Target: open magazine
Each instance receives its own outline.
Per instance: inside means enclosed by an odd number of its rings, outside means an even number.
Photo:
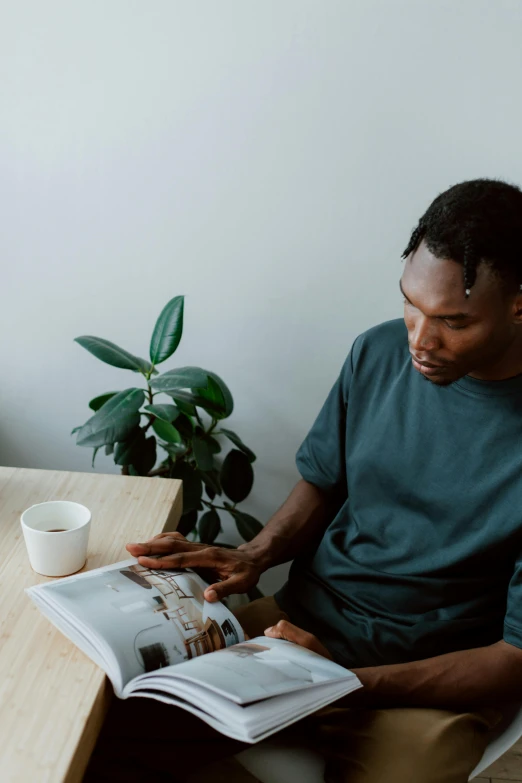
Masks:
[[[257,742],[363,685],[354,674],[329,660],[293,643],[261,636],[247,641],[237,619],[221,602],[209,603],[202,597],[207,584],[191,569],[171,571],[148,569],[133,559],[29,588],[25,590],[49,620],[106,672],[119,699],[138,696],[153,698],[188,710],[225,735],[250,743]]]

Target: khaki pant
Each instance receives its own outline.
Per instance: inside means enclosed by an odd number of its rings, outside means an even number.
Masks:
[[[480,759],[489,738],[488,733],[503,718],[501,709],[492,708],[459,713],[451,711],[427,708],[349,709],[349,696],[307,717],[278,734],[279,738],[295,742],[296,738],[322,753],[326,761],[325,781],[332,783],[464,783]],[[154,783],[180,781],[191,783],[254,783],[256,779],[234,759],[234,755],[250,746],[223,736],[189,713],[151,699],[133,698],[126,700],[114,700],[84,778],[84,783],[100,783],[104,781],[132,783]],[[236,614],[249,637],[262,635],[265,628],[286,617],[273,598],[262,598],[238,610]]]

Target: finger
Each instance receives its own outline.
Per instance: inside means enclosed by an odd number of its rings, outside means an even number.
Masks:
[[[125,546],[129,551],[139,549],[141,550],[146,547],[156,545],[163,542],[167,543],[168,542],[172,543],[187,542],[187,539],[181,534],[177,532],[163,532],[158,534],[145,542],[141,543],[135,542],[130,542]]]
[[[158,534],[147,540],[147,543],[157,540],[164,537],[167,537],[179,540],[187,540],[185,536],[180,533],[176,531],[168,532],[164,531],[164,532]]]
[[[332,656],[326,647],[313,635],[284,620],[280,620],[276,625],[265,630],[265,635],[272,638],[280,638],[295,643],[312,651],[328,659],[332,660]]]
[[[186,541],[187,539],[181,533],[175,532],[163,532],[156,535],[152,537],[143,543],[131,542],[128,543],[127,546],[142,546],[145,544],[151,544],[152,542],[156,542],[161,539],[170,539],[182,540]]]
[[[312,634],[308,633],[287,620],[280,620],[277,624],[270,627],[265,630],[265,636],[269,636],[273,639],[284,639],[288,642],[294,642],[294,644],[298,644],[302,647],[306,647],[310,650],[314,649],[317,639]]]
[[[127,544],[126,549],[136,557],[141,555],[148,556],[158,554],[171,554],[180,551],[189,551],[206,548],[207,545],[190,542],[182,538],[165,537],[157,540],[151,540],[150,542]]]
[[[207,601],[211,603],[218,601],[231,594],[244,592],[244,582],[242,578],[237,576],[233,576],[211,585],[204,591],[204,596]]]
[[[303,646],[308,646],[304,644],[306,633],[304,632],[296,626],[285,620],[281,620],[275,625],[265,630],[264,634],[272,638],[279,638],[294,642]]]
[[[221,563],[221,559],[213,552],[212,548],[205,545],[191,545],[191,550],[169,554],[162,557],[155,558],[146,556],[138,556],[138,564],[154,569],[190,568],[205,567],[209,568],[218,567]],[[193,549],[192,547],[198,547]]]

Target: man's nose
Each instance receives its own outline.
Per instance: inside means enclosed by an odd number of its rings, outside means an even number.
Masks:
[[[432,328],[427,322],[426,319],[419,319],[409,333],[409,342],[411,350],[416,353],[423,352],[423,351],[430,352],[436,350],[438,346],[438,342],[436,334]]]

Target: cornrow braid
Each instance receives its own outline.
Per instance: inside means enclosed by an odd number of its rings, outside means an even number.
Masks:
[[[476,280],[478,263],[480,263],[480,259],[475,251],[473,243],[470,241],[465,244],[463,256],[464,273],[465,299],[469,297],[471,288],[474,284]]]
[[[424,229],[422,226],[422,221],[420,221],[417,227],[413,231],[410,238],[409,242],[401,257],[404,259],[411,253],[415,251],[420,243],[424,235]]]

